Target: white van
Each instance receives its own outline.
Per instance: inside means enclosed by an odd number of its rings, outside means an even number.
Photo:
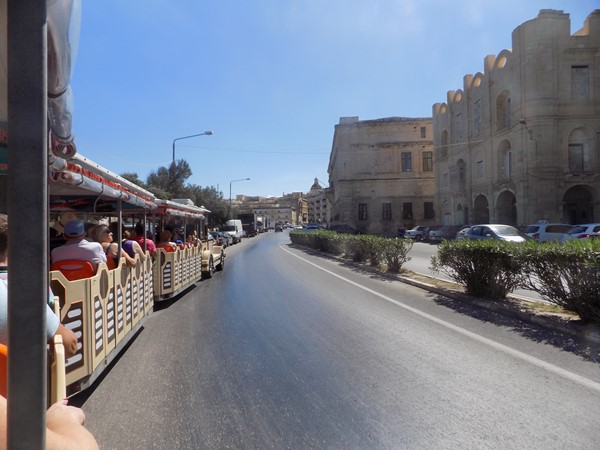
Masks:
[[[240,242],[243,236],[243,230],[241,220],[237,219],[232,219],[227,221],[226,225],[220,230],[229,234],[232,238],[233,244]]]

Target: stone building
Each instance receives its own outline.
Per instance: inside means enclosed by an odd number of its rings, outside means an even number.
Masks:
[[[542,219],[570,223],[599,222],[600,216],[600,9],[590,13],[582,29],[571,35],[569,15],[557,10],[541,10],[537,17],[520,25],[512,32],[512,50],[503,50],[496,56],[487,56],[484,60],[484,72],[464,76],[463,89],[448,92],[446,102],[433,105],[433,138],[435,147],[436,203],[443,223],[451,224],[474,223],[502,223],[516,225],[526,225]]]
[[[307,223],[308,213],[308,202],[304,193],[299,192],[295,192],[290,194],[285,194],[280,197],[268,197],[237,195],[234,204],[237,211],[244,212],[252,212],[257,216],[266,218],[268,227],[273,227],[277,224],[282,224],[289,223],[294,225]]]
[[[331,154],[328,168],[331,204],[331,223],[349,225],[364,233],[393,236],[398,235],[398,229],[411,227],[416,224],[435,224],[438,220],[434,209],[435,189],[433,158],[433,143],[432,120],[428,118],[412,118],[396,117],[361,121],[356,117],[342,117],[335,128]]]
[[[326,189],[321,186],[318,179],[315,177],[314,182],[306,196],[308,204],[308,223],[315,223],[323,225],[329,224],[330,220],[329,212],[331,208],[329,206],[329,201],[327,197]]]

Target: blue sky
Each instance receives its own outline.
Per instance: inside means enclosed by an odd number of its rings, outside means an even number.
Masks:
[[[307,192],[316,176],[325,186],[328,182],[327,168],[335,126],[341,116],[358,116],[363,120],[395,116],[431,117],[432,104],[445,101],[447,91],[462,88],[463,76],[483,70],[483,58],[511,47],[511,33],[519,24],[536,17],[540,9],[559,9],[571,15],[571,33],[581,28],[586,17],[598,5],[597,0],[514,0],[492,1],[431,0],[239,0],[226,1],[180,0],[84,0],[78,53],[71,82],[75,99],[74,128],[78,152],[116,173],[135,172],[143,179],[152,171],[171,162],[173,139],[212,130],[215,134],[177,141],[175,158],[189,161],[194,175],[187,181],[198,185],[218,187],[228,199],[230,184],[233,194],[276,196],[296,191]],[[250,181],[230,183],[247,177]]]

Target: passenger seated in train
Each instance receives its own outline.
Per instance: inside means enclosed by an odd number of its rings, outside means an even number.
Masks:
[[[125,258],[127,267],[135,267],[137,263],[137,257],[132,258],[122,247],[119,254],[119,244],[113,241],[113,234],[109,227],[103,223],[94,227],[90,231],[90,237],[95,241],[100,244],[101,248],[107,259],[107,265],[110,270],[118,267],[120,258]]]
[[[94,450],[99,448],[96,440],[90,432],[84,427],[85,417],[84,412],[79,408],[67,405],[67,400],[64,399],[53,404],[46,412],[46,429],[45,433],[46,449],[69,449]],[[5,397],[0,396],[0,448],[6,448],[7,436],[7,401]]]
[[[7,316],[8,296],[8,256],[7,252],[8,242],[8,220],[6,214],[0,214],[0,343],[8,346],[8,320]],[[46,304],[46,333],[48,342],[52,341],[55,335],[61,335],[65,350],[65,355],[67,358],[73,356],[77,351],[77,338],[74,332],[60,323],[59,319],[54,313],[48,304]],[[49,298],[53,298],[51,290]]]
[[[156,255],[156,245],[154,241],[146,236],[145,237],[144,231],[144,227],[142,223],[137,223],[134,228],[134,233],[131,238],[137,242],[143,250],[145,245],[147,250],[153,259]]]
[[[53,263],[66,260],[76,260],[89,261],[96,271],[99,264],[107,261],[107,259],[102,246],[97,242],[85,239],[86,235],[83,223],[77,220],[73,220],[65,224],[63,235],[66,242],[64,245],[54,248],[51,253],[51,258]]]
[[[146,259],[146,255],[139,244],[135,240],[131,239],[131,235],[129,231],[123,226],[121,230],[122,236],[121,247],[130,257],[135,259],[136,255],[143,263]],[[110,225],[110,229],[112,233],[113,239],[116,240],[118,235],[118,228],[119,230],[118,222],[112,222]]]
[[[160,232],[160,240],[156,247],[165,249],[165,251],[169,252],[173,252],[177,250],[177,245],[171,241],[172,237],[172,232],[166,229]]]
[[[197,242],[197,240],[194,235],[190,234],[189,233],[186,239],[186,246],[191,248],[195,246]]]

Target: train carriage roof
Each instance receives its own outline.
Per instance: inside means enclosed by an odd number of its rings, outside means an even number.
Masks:
[[[83,156],[77,154],[69,161],[61,160],[51,166],[49,179],[50,209],[56,211],[109,212],[118,210],[117,201],[122,200],[123,211],[132,210],[136,211],[145,210],[153,210],[157,207],[155,195]]]
[[[201,206],[199,207],[192,204],[186,203],[179,201],[175,201],[156,199],[156,207],[153,212],[158,215],[184,217],[198,219],[205,219],[204,213],[210,213],[209,210]]]

